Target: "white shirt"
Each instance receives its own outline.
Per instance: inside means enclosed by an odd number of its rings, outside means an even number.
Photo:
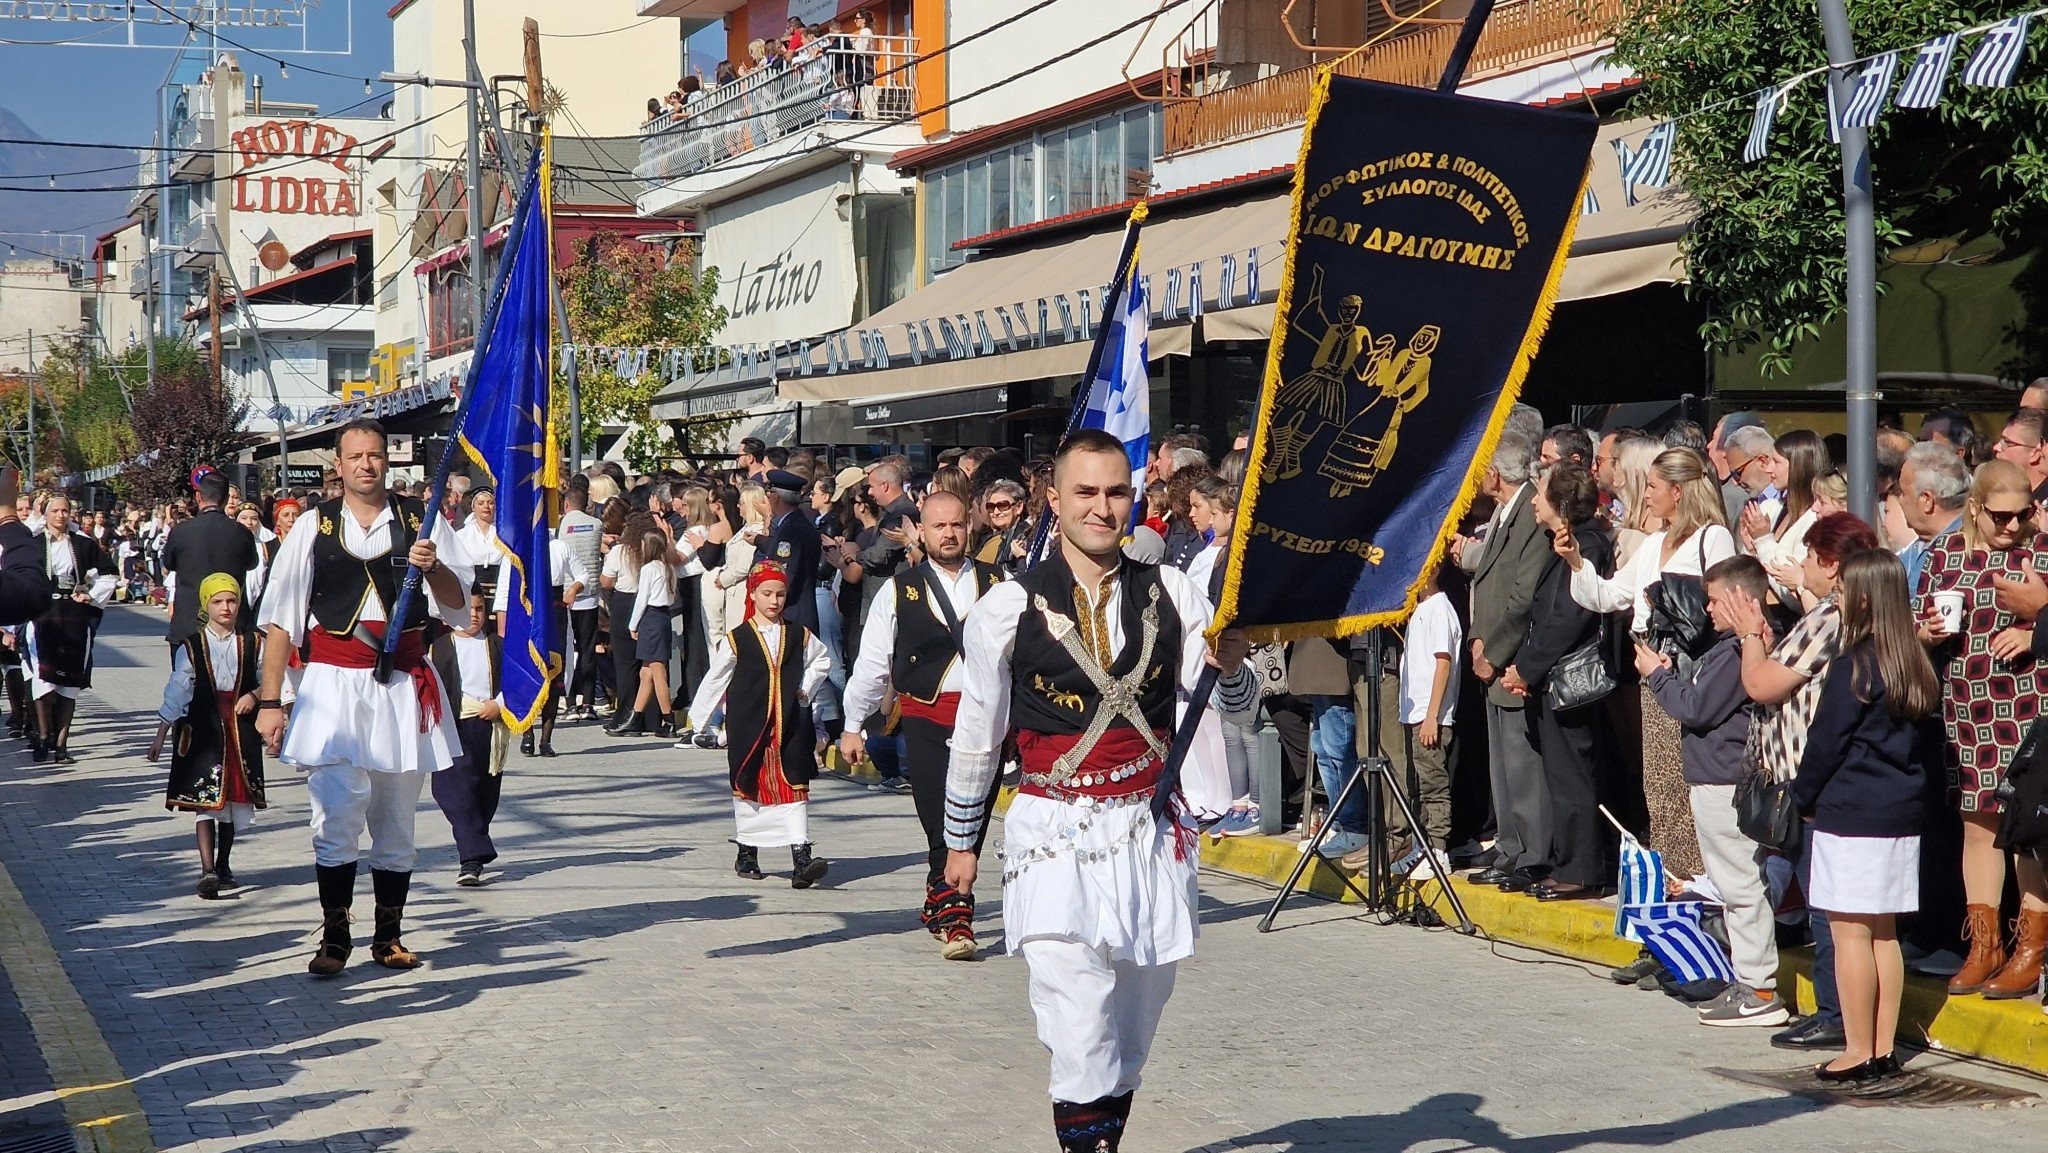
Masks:
[[[687,714],[694,719],[711,717],[724,700],[737,666],[737,654],[733,645],[717,646],[711,656],[711,665]],[[830,671],[830,655],[824,644],[814,635],[809,635],[803,656],[804,662],[800,695],[803,700],[811,699]],[[780,650],[783,625],[759,621],[759,627],[768,653],[773,654]],[[750,623],[735,627],[735,631],[754,626]]]
[[[1571,577],[1572,598],[1581,606],[1593,612],[1633,611],[1631,630],[1640,634],[1648,628],[1649,608],[1645,590],[1657,583],[1663,573],[1703,577],[1705,569],[1736,555],[1735,542],[1728,528],[1710,524],[1682,543],[1666,563],[1662,557],[1666,532],[1651,533],[1613,578],[1602,578],[1590,564],[1582,565]]]
[[[84,586],[94,606],[103,608],[110,602],[118,582],[116,573],[100,573],[97,569],[79,573],[75,545],[67,532],[59,536],[47,537],[48,574],[60,584],[68,580],[76,586]]]
[[[311,615],[310,600],[314,576],[313,553],[322,518],[315,509],[299,518],[272,563],[267,592],[260,609],[259,626],[281,628],[295,646],[303,643]],[[404,536],[388,504],[382,506],[366,529],[344,502],[336,520],[343,550],[359,558],[377,557],[407,542],[394,539],[393,533]],[[466,590],[474,576],[444,517],[426,517],[431,526],[429,538],[437,547],[437,555]],[[454,629],[467,628],[470,612],[467,596],[455,607],[441,604],[424,581],[417,595],[425,598],[429,610]],[[369,587],[359,618],[367,623],[388,621],[389,612],[374,584]]]
[[[552,588],[550,604],[559,604],[569,585],[580,584],[581,590],[570,608],[594,610],[598,607],[595,578],[585,572],[573,549],[557,537],[549,541]],[[502,614],[509,608],[512,570],[509,554],[499,560],[497,581],[493,604],[493,611]]]
[[[187,646],[180,645],[173,649],[172,677],[167,681],[159,714],[160,720],[173,724],[187,715],[196,689],[196,679]],[[240,652],[235,633],[219,634],[210,622],[199,633],[206,639],[212,682],[217,688],[234,689],[240,675]],[[257,687],[252,685],[247,690],[253,692]]]
[[[484,524],[471,517],[455,532],[455,538],[466,555],[470,567],[475,571],[497,563],[504,554],[498,543],[498,537],[494,524]]]
[[[489,638],[481,634],[467,635],[458,633],[451,638],[456,658],[460,696],[464,702],[480,703],[494,699],[496,692],[494,687],[489,650]]]
[[[652,560],[641,566],[638,573],[635,600],[629,623],[629,632],[637,630],[644,614],[650,608],[667,608],[673,605],[675,598],[675,572],[662,560]]]
[[[859,654],[846,685],[843,710],[850,723],[856,725],[879,710],[891,677],[891,663],[897,635],[897,576],[883,581],[863,623]],[[957,620],[966,621],[980,596],[976,565],[970,561],[963,563],[957,573],[950,576],[935,564],[924,566],[930,575],[929,583],[948,599]],[[941,684],[940,693],[960,693],[964,679],[964,662],[956,659],[949,665]],[[922,609],[943,626],[945,619],[938,607],[927,599]]]
[[[638,592],[639,570],[628,566],[625,560],[623,545],[615,544],[606,555],[601,572],[601,576],[614,578],[612,591],[630,595]]]
[[[1418,724],[1426,719],[1439,656],[1449,657],[1451,671],[1438,721],[1442,726],[1454,723],[1461,679],[1458,668],[1463,648],[1462,626],[1448,596],[1440,591],[1422,601],[1412,616],[1406,628],[1398,683],[1402,724]]]
[[[997,756],[1009,728],[1012,654],[1021,615],[1030,609],[1030,595],[1021,583],[1013,580],[996,586],[983,596],[967,620],[963,660],[962,698],[952,738],[947,784],[948,813],[945,834],[950,848],[970,850],[986,816],[985,804],[997,765]],[[1157,575],[1182,624],[1181,660],[1177,678],[1183,698],[1194,688],[1206,663],[1208,648],[1204,635],[1213,617],[1206,598],[1184,572],[1162,565]],[[1258,703],[1257,684],[1247,669],[1219,683],[1212,704],[1221,719],[1248,724]],[[1122,581],[1110,581],[1105,610],[1110,653],[1120,656],[1125,642],[1121,611]],[[1183,770],[1196,768],[1196,759],[1190,758]]]

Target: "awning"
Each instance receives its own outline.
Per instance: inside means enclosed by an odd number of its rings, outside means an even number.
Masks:
[[[859,428],[893,427],[982,416],[1006,414],[1009,410],[1009,385],[933,394],[922,394],[898,398],[879,398],[857,405],[853,422]]]
[[[1694,203],[1678,188],[1635,188],[1636,203],[1630,204],[1612,142],[1619,139],[1636,148],[1656,121],[1645,118],[1603,124],[1594,145],[1588,189],[1599,210],[1580,216],[1558,297],[1560,303],[1617,294],[1654,284],[1680,282],[1686,273],[1676,241],[1690,225]]]
[[[1121,241],[1121,227],[1046,243],[967,263],[858,325],[886,340],[893,361],[910,355],[905,325],[1020,306],[1089,289],[1095,296],[1113,271]],[[1261,284],[1269,295],[1276,287],[1287,231],[1288,202],[1285,193],[1196,210],[1180,216],[1152,218],[1142,233],[1141,268],[1150,277],[1153,300],[1163,300],[1169,270],[1203,265],[1203,296],[1212,299],[1219,289],[1220,259],[1228,255],[1237,264],[1233,298],[1242,298],[1250,284]],[[785,399],[809,401],[862,400],[885,394],[923,394],[1084,372],[1091,341],[1075,340],[955,359],[927,352],[923,362],[863,372],[782,374],[780,389]],[[1148,350],[1152,357],[1188,353],[1192,347],[1191,325],[1184,318],[1153,320]],[[1248,265],[1253,249],[1259,254],[1256,278]]]

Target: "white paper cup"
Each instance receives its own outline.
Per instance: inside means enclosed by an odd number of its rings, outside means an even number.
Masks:
[[[1932,602],[1946,630],[1951,634],[1962,632],[1965,601],[1966,599],[1964,592],[1954,590],[1933,593]]]

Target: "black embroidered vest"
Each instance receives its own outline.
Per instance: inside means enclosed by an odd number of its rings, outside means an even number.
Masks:
[[[407,569],[407,556],[420,531],[423,516],[422,503],[411,498],[392,496],[393,520],[389,528],[390,550],[373,558],[356,557],[343,545],[343,517],[349,515],[340,499],[318,503],[313,511],[319,518],[319,531],[313,547],[313,586],[308,607],[315,624],[333,634],[347,636],[354,631],[369,593],[374,589],[388,613],[394,612]],[[425,625],[429,619],[428,591],[422,588],[413,598],[402,628],[410,630]]]
[[[899,572],[895,579],[896,638],[891,658],[891,682],[898,693],[930,705],[940,696],[947,673],[961,654],[960,639],[946,624],[939,577],[931,572],[929,562]],[[997,574],[992,566],[976,565],[974,575],[978,596],[985,595],[996,582]],[[964,628],[964,612],[958,615]]]
[[[1039,604],[1081,627],[1086,608],[1077,608],[1073,573],[1057,550],[1053,556],[1016,579],[1027,593],[1027,603],[1019,622],[1012,657],[1011,722],[1017,729],[1057,735],[1081,734],[1087,730],[1102,701],[1094,683],[1053,632]],[[1153,620],[1157,638],[1138,691],[1139,706],[1154,731],[1172,731],[1183,626],[1155,566],[1124,560],[1114,578],[1121,586],[1120,618],[1124,645],[1107,671],[1112,678],[1131,674],[1140,655],[1148,615]],[[1132,727],[1119,716],[1110,727]]]
[[[804,657],[810,633],[785,617],[781,629],[782,651],[772,654],[765,650],[761,634],[748,622],[732,632],[728,639],[734,650],[736,666],[725,700],[729,771],[734,792],[749,797],[759,796],[759,777],[768,743],[774,740],[777,709],[783,723],[779,751],[784,778],[793,786],[807,785],[816,775],[816,757],[811,722],[800,701],[805,662]]]

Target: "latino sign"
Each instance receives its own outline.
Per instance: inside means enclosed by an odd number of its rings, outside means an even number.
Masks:
[[[232,138],[236,159],[232,208],[236,211],[263,214],[297,214],[352,217],[358,214],[359,195],[355,159],[359,139],[326,124],[303,120],[271,120],[235,131]]]

